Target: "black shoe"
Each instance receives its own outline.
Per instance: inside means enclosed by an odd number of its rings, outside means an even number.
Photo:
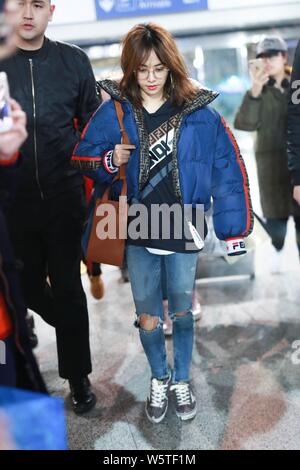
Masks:
[[[38,338],[35,332],[35,328],[34,317],[31,315],[27,315],[26,319],[29,342],[29,343],[32,349],[36,348],[38,345]]]
[[[75,381],[69,380],[70,387],[71,393],[71,400],[73,411],[78,415],[86,413],[94,408],[97,400],[95,395],[92,391],[90,382],[87,376],[83,378]]]

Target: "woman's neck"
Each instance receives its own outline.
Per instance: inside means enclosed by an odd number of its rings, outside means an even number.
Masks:
[[[143,96],[143,106],[149,113],[153,113],[155,112],[165,103],[166,99],[162,94],[161,96],[157,97],[155,97]]]

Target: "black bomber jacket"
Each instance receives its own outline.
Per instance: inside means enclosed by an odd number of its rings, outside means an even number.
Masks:
[[[73,150],[79,139],[79,130],[82,130],[98,107],[100,103],[96,93],[96,85],[94,75],[88,58],[84,52],[76,46],[50,40],[45,38],[42,48],[37,51],[25,51],[19,49],[14,56],[0,63],[0,70],[7,72],[11,96],[18,101],[27,115],[29,136],[21,150],[23,164],[21,168],[19,185],[17,197],[47,199],[76,186],[82,185],[82,176],[70,167],[70,161]]]

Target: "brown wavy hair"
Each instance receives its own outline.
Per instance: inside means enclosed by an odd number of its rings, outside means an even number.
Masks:
[[[152,23],[146,24],[139,24],[133,27],[126,35],[122,43],[121,67],[123,72],[123,77],[120,83],[121,94],[128,99],[135,107],[142,108],[142,100],[140,88],[137,81],[136,71],[147,59],[152,50],[154,51],[160,60],[170,71],[164,88],[164,93],[174,105],[183,105],[185,102],[194,98],[196,94],[196,88],[189,79],[187,69],[182,56],[178,49],[174,39],[170,33],[159,25]]]

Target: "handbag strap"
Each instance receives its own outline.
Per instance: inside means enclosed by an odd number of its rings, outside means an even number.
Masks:
[[[111,189],[113,183],[120,180],[123,182],[122,188],[120,196],[127,196],[127,189],[126,168],[127,164],[122,164],[117,175],[113,180],[102,196],[102,202],[108,202]],[[126,144],[131,144],[127,133],[124,127],[123,120],[124,114],[121,103],[114,99],[114,103],[118,120],[120,126],[121,136],[121,143]]]
[[[114,103],[118,120],[120,128],[121,136],[121,143],[124,144],[130,144],[130,141],[127,133],[124,127],[123,119],[124,117],[124,112],[122,106],[120,102],[114,99]],[[126,164],[121,165],[117,178],[115,180],[122,179],[122,180],[126,179]]]

